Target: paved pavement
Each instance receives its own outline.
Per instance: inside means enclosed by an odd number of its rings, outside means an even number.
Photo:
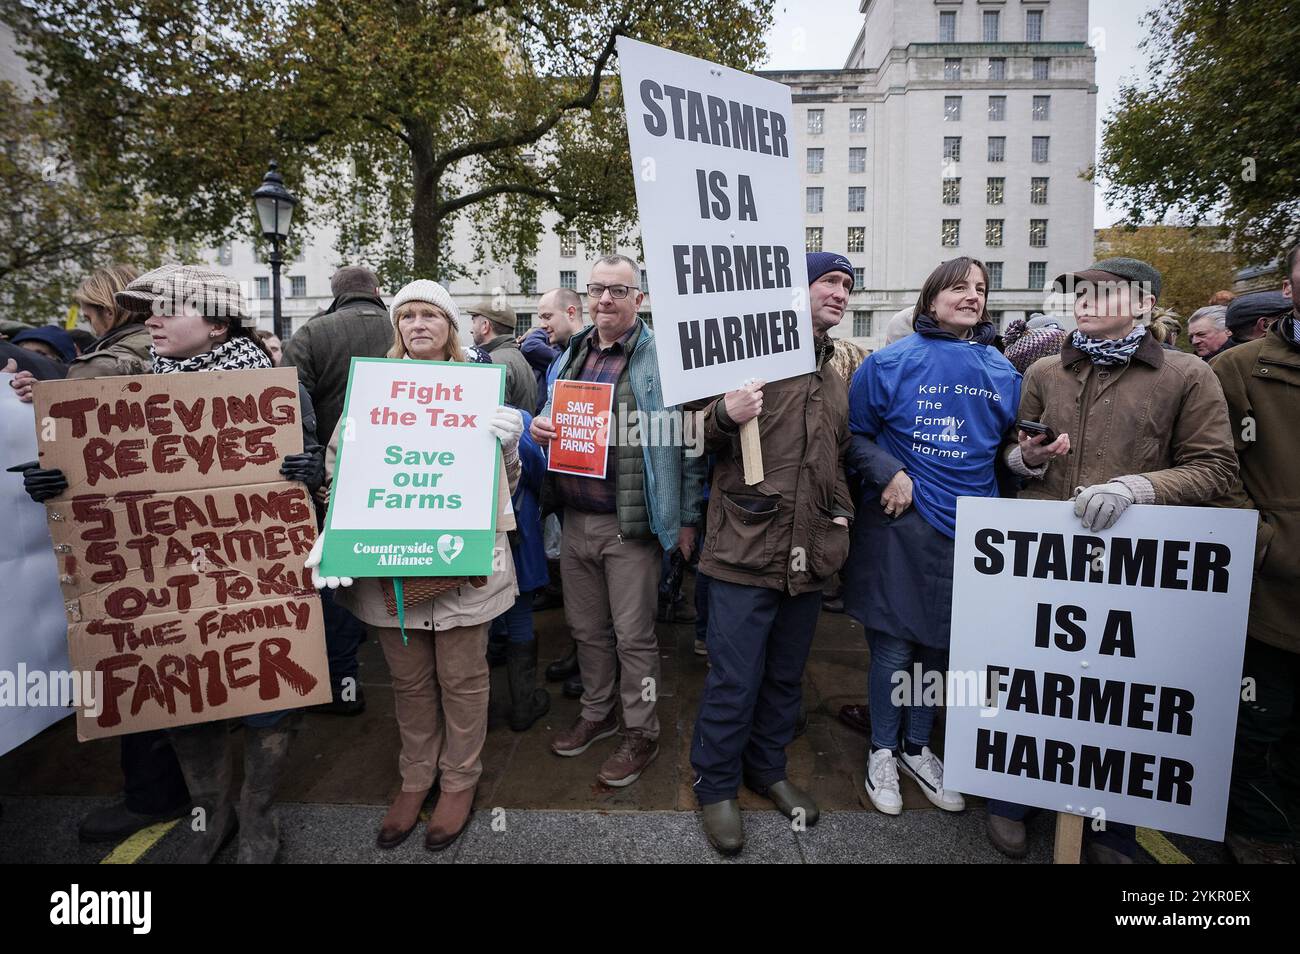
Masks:
[[[560,759],[548,752],[548,738],[575,719],[579,707],[551,685],[552,712],[525,734],[501,725],[489,731],[473,823],[459,844],[443,855],[429,854],[416,834],[396,852],[380,852],[372,843],[385,807],[398,789],[396,726],[386,666],[378,646],[367,642],[359,655],[367,712],[354,718],[308,714],[296,743],[282,793],[285,862],[671,861],[710,862],[720,860],[704,842],[690,785],[689,744],[707,662],[692,653],[693,624],[659,624],[662,672],[658,703],[662,727],[660,756],[635,785],[613,790],[596,782],[595,771],[618,740],[599,743],[580,758]],[[789,747],[789,776],[809,790],[823,810],[821,825],[795,833],[765,798],[741,791],[749,842],[739,861],[786,862],[995,862],[1004,860],[986,843],[982,800],[972,798],[965,814],[947,814],[934,809],[910,779],[902,779],[905,813],[893,819],[873,811],[861,787],[866,740],[836,720],[840,705],[864,700],[868,654],[860,627],[846,617],[823,612],[805,676],[808,730]],[[130,860],[162,863],[174,856],[181,830],[152,831],[122,846],[80,846],[75,835],[77,819],[121,790],[117,741],[78,742],[69,718],[0,759],[0,861],[23,862]],[[1142,861],[1213,863],[1221,859],[1218,844],[1144,831]],[[564,653],[568,638],[561,609],[534,614],[544,662]],[[1046,814],[1031,825],[1031,861],[1050,861],[1052,822]],[[493,699],[505,697],[504,668],[493,671]]]

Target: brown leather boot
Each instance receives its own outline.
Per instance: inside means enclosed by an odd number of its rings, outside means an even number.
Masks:
[[[419,791],[401,791],[394,800],[383,820],[377,839],[377,846],[382,849],[390,850],[402,844],[415,828],[419,818],[419,813],[429,795],[430,789]]]
[[[463,791],[441,793],[436,806],[429,820],[426,833],[425,848],[431,851],[442,851],[454,843],[468,825],[472,812],[475,789],[471,788]]]

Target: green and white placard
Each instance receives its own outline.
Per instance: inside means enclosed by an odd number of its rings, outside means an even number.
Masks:
[[[491,575],[497,519],[498,443],[486,424],[504,401],[505,369],[501,365],[353,357],[351,363],[321,564],[322,575],[369,577]]]

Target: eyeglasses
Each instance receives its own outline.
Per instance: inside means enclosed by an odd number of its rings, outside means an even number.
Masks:
[[[590,298],[594,300],[599,300],[607,290],[613,299],[617,300],[621,300],[627,297],[628,293],[633,290],[639,291],[638,286],[616,285],[588,284],[587,289],[587,293]]]

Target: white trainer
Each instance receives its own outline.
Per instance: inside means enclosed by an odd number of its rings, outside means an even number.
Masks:
[[[928,799],[937,807],[945,811],[956,812],[964,810],[965,806],[964,799],[960,793],[943,789],[943,766],[941,761],[926,745],[920,755],[909,755],[904,749],[900,755],[899,761],[903,771],[916,781]]]
[[[868,762],[865,787],[872,803],[878,811],[890,815],[899,815],[903,807],[896,761],[892,750],[881,748],[871,753]]]

